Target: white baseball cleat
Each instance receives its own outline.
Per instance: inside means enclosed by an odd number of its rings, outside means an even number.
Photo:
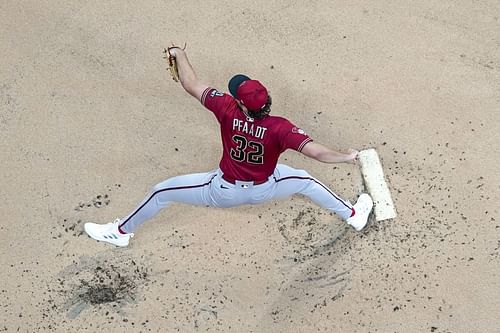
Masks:
[[[361,231],[364,228],[368,221],[368,217],[372,209],[373,205],[373,201],[371,197],[366,193],[362,193],[359,197],[356,203],[353,207],[355,212],[355,215],[351,217],[346,220],[348,224],[354,227],[357,231]]]
[[[134,236],[134,233],[124,234],[120,233],[118,229],[119,224],[120,220],[118,219],[113,222],[105,224],[85,223],[84,228],[87,234],[92,238],[98,241],[108,242],[109,243],[120,247],[124,247],[128,246],[130,238]]]

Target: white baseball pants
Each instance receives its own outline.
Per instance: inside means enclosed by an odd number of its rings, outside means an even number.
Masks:
[[[259,204],[274,199],[282,199],[298,193],[307,196],[316,204],[337,214],[345,220],[352,215],[352,205],[338,196],[326,186],[310,175],[307,171],[295,169],[282,164],[278,164],[273,174],[266,183],[255,185],[251,182],[236,181],[234,185],[221,178],[222,172],[218,169],[205,173],[184,175],[170,178],[154,186],[151,192],[135,210],[121,220],[119,227],[122,232],[133,233],[141,224],[155,216],[160,210],[175,202],[216,207],[232,207],[247,204]]]

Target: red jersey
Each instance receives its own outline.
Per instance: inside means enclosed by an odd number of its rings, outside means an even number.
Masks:
[[[304,146],[313,140],[306,133],[286,119],[278,116],[267,116],[261,119],[248,118],[239,107],[235,99],[231,96],[208,87],[201,96],[201,103],[208,109],[213,112],[219,123],[223,148],[223,154],[219,166],[223,173],[230,178],[243,181],[263,181],[272,175],[277,164],[280,154],[287,149],[301,151]]]

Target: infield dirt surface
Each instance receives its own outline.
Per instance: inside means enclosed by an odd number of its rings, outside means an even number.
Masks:
[[[0,332],[500,332],[499,194],[500,190],[500,3],[496,1],[308,1],[61,1],[6,1],[0,1],[0,147],[1,157],[0,210]],[[157,183],[172,176],[216,169],[221,151],[217,120],[168,76],[162,50],[172,42],[187,43],[187,55],[201,80],[225,92],[230,76],[242,72],[263,82],[273,95],[273,114],[288,117],[317,141],[338,150],[375,148],[381,158],[399,217],[393,220],[371,224],[360,233],[302,197],[226,210],[177,204],[162,212],[138,231],[127,249],[93,241],[82,232],[84,222],[108,223],[129,213]],[[353,203],[362,189],[358,166],[320,164],[294,152],[285,152],[280,161],[308,171]]]

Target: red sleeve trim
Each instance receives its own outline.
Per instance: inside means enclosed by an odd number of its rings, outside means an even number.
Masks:
[[[310,138],[306,138],[299,146],[297,150],[299,152],[301,152],[305,145],[308,143],[313,141],[314,140]]]
[[[201,97],[200,101],[203,106],[205,106],[205,101],[208,94],[213,88],[209,87],[207,88],[206,88]]]

